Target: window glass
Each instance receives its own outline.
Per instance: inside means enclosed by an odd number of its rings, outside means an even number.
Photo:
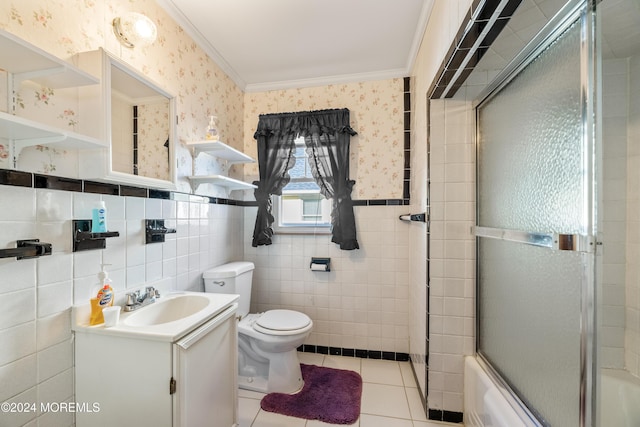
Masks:
[[[294,154],[295,164],[293,168],[289,170],[290,180],[289,184],[283,189],[282,196],[275,196],[275,213],[277,221],[274,226],[276,232],[299,233],[321,233],[330,231],[331,211],[332,205],[331,200],[326,199],[320,192],[320,188],[314,180],[305,147],[303,138],[299,136],[296,140],[296,146]]]

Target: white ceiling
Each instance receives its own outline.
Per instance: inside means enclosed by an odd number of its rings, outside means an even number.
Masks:
[[[158,4],[167,11],[217,64],[244,90],[249,92],[408,76],[421,41],[434,0],[157,0]]]

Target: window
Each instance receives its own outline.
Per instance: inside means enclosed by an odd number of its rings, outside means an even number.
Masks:
[[[273,230],[278,233],[303,233],[330,234],[332,201],[320,194],[320,189],[313,178],[305,148],[304,139],[298,136],[294,153],[295,163],[293,168],[289,170],[290,182],[284,188],[281,196],[274,196],[274,212],[276,219]]]

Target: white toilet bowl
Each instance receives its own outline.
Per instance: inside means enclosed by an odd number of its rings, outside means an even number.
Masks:
[[[247,315],[238,323],[239,343],[239,387],[247,389],[267,393],[273,392],[294,393],[300,390],[304,384],[297,355],[297,347],[304,343],[313,326],[311,319],[303,313],[289,310],[272,310],[264,313]]]
[[[256,314],[249,313],[252,282],[253,264],[249,262],[233,262],[203,272],[205,292],[240,294],[238,313],[240,320],[238,324],[238,334],[239,350],[238,355],[239,387],[265,393],[275,392],[294,393],[300,390],[303,385],[299,361],[297,355],[297,347],[304,343],[313,326],[312,320],[305,314],[290,310],[272,310]]]

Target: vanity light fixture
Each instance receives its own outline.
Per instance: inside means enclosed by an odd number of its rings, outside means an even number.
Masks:
[[[142,14],[134,12],[129,12],[121,16],[113,19],[112,24],[114,33],[122,45],[128,48],[139,47],[150,45],[156,40],[157,34],[157,29],[155,23],[149,18]]]

